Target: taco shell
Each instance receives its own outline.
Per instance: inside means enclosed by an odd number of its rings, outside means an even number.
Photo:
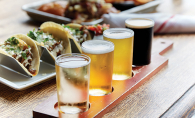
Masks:
[[[62,26],[58,24],[53,22],[45,22],[40,26],[40,30],[44,32],[44,33],[48,33],[53,35],[55,39],[55,40],[59,41],[61,39],[63,42],[63,44],[62,44],[64,48],[65,49],[63,49],[61,54],[70,53],[71,53],[71,47],[70,42],[67,35],[63,35],[66,34],[67,34],[67,33],[63,27],[60,27]],[[42,42],[40,43],[36,41],[35,41],[37,45],[41,46],[45,46],[44,45]],[[55,58],[47,48],[46,48],[49,53],[50,53],[51,57],[55,60]]]
[[[26,67],[17,60],[14,58],[21,67],[22,67],[27,74],[31,76],[36,76],[38,73],[39,72],[40,60],[39,54],[37,46],[33,40],[29,37],[23,34],[15,34],[17,35],[13,35],[12,37],[16,37],[19,42],[18,46],[20,47],[29,46],[31,47],[32,56],[33,55],[31,64],[30,69],[34,69],[36,70],[34,74],[30,73]],[[0,48],[0,53],[1,53],[10,57],[11,58],[13,58],[12,56],[5,51]]]
[[[79,52],[78,51],[81,53],[82,53],[81,44],[79,44],[76,40],[71,34],[67,33],[68,37],[70,38],[71,46],[72,50],[79,50],[75,52]],[[79,29],[84,26],[82,26],[82,25],[74,23],[68,23],[70,24],[66,24],[65,26],[69,26],[71,28],[75,29]],[[94,35],[95,34],[91,34],[88,30],[87,35],[86,41],[87,40],[92,40]]]

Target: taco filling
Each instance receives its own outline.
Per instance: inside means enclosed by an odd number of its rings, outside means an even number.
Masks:
[[[20,62],[31,74],[35,74],[36,72],[36,70],[31,67],[32,65],[32,61],[33,55],[31,51],[31,47],[27,45],[24,41],[21,40],[16,38],[17,37],[10,37],[12,38],[8,38],[4,43],[5,44],[1,44],[0,47],[3,51],[8,52],[6,53],[10,55],[14,58]]]
[[[79,44],[81,44],[85,41],[87,40],[87,35],[88,31],[84,29],[84,27],[73,29],[75,28],[70,28],[70,26],[67,26],[63,24],[61,25],[65,28],[66,32],[67,30],[69,34],[70,33],[75,39]]]
[[[56,57],[60,55],[61,55],[63,48],[64,50],[63,45],[63,41],[60,39],[59,41],[53,38],[55,37],[53,35],[48,33],[44,33],[43,31],[38,31],[32,30],[34,31],[30,31],[27,35],[34,40],[41,44],[41,46],[43,46],[49,50],[54,57]]]

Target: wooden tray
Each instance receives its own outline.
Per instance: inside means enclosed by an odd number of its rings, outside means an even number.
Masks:
[[[89,97],[90,105],[90,109],[86,112],[79,114],[64,114],[58,113],[57,106],[57,94],[56,94],[52,96],[48,99],[37,106],[33,111],[33,117],[36,118],[54,118],[58,117],[65,118],[69,117],[74,118],[90,118],[94,117],[97,118],[101,117],[117,104],[136,89],[140,87],[142,84],[148,80],[165,66],[168,64],[168,59],[165,59],[167,58],[160,56],[172,48],[173,44],[172,42],[168,40],[158,39],[157,41],[153,43],[152,51],[151,62],[150,64],[145,66],[135,67],[133,69],[134,76],[130,79],[126,80],[113,80],[113,86],[114,90],[111,94],[103,96],[91,96]]]

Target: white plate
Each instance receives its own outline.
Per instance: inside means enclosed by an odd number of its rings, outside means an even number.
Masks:
[[[27,77],[23,75],[17,73],[5,68],[4,67],[0,65],[0,82],[14,89],[19,90],[23,90],[48,80],[55,78],[56,73],[55,70],[55,66],[48,64],[44,62],[41,62],[40,65],[40,69],[38,75],[33,77]]]

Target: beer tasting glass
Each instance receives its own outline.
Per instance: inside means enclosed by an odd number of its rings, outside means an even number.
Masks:
[[[81,47],[82,47],[83,54],[84,54],[90,57],[91,58],[90,71],[90,81],[89,90],[89,94],[93,96],[99,96],[106,95],[112,92],[112,81],[113,67],[114,49],[114,44],[111,42],[103,40],[90,40],[83,42]]]
[[[132,30],[124,28],[110,28],[112,29],[105,30],[103,33],[104,40],[107,40],[113,42],[115,47],[114,52],[114,56],[113,73],[113,80],[123,80],[128,79],[132,77],[132,64],[133,48],[134,32]]]
[[[127,19],[125,22],[126,28],[128,28],[134,31],[134,39],[133,56],[133,65],[136,66],[141,66],[150,64],[151,60],[151,51],[152,45],[153,31],[154,21],[149,19],[141,18],[134,18],[132,19]]]
[[[88,110],[89,106],[89,86],[90,66],[90,59],[87,55],[72,53],[74,54],[64,54],[57,57],[55,62],[56,70],[57,91],[58,101],[58,107],[60,112],[62,113],[69,114],[80,113]]]

